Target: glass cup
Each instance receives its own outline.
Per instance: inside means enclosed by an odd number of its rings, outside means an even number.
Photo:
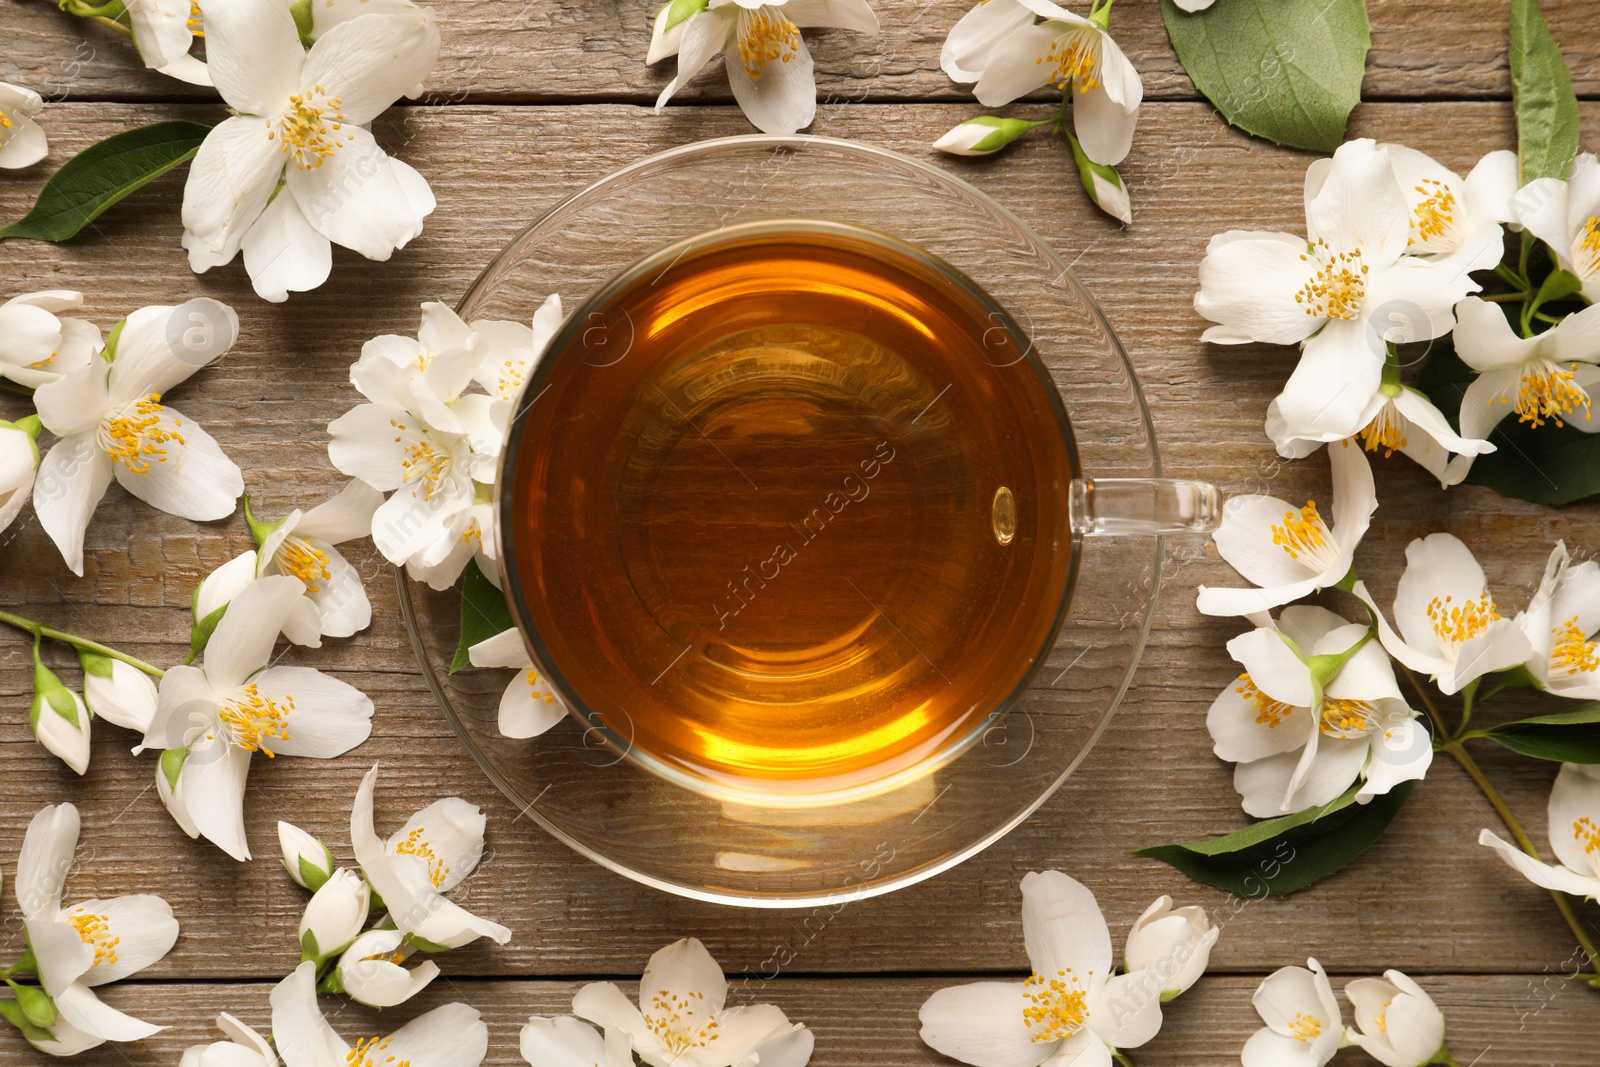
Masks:
[[[544,736],[520,741],[497,736],[495,679],[440,671],[455,643],[452,599],[401,579],[401,600],[426,676],[454,726],[484,770],[529,815],[581,853],[642,882],[701,899],[762,906],[807,906],[885,892],[945,869],[1000,837],[1043,802],[1085,755],[1126,691],[1146,636],[1160,576],[1163,534],[1208,532],[1221,512],[1213,486],[1162,478],[1148,413],[1132,370],[1099,310],[1045,243],[988,198],[942,171],[878,148],[814,137],[747,136],[687,146],[635,163],[564,202],[525,231],[485,271],[458,308],[465,319],[526,319],[547,293],[558,290],[574,309],[530,374],[509,429],[496,498],[503,588],[533,660],[573,714]],[[997,453],[992,495],[981,477],[990,554],[1030,553],[990,626],[1026,623],[963,647],[977,660],[1008,647],[1010,660],[961,697],[965,711],[928,736],[838,773],[745,774],[672,755],[648,729],[657,718],[700,697],[687,679],[737,677],[740,698],[800,707],[794,686],[835,670],[793,671],[722,661],[708,622],[677,619],[656,586],[667,579],[630,527],[629,463],[661,433],[619,415],[614,437],[581,438],[583,416],[616,381],[641,326],[633,300],[671,275],[729,250],[783,242],[857,248],[976,305],[990,326],[979,357],[951,367],[962,388],[929,403],[972,397],[995,420],[1024,417],[1032,438]],[[902,648],[890,675],[928,657],[875,598],[861,591],[864,638],[841,662]],[[912,383],[882,401],[884,423],[908,433],[923,395]],[[936,465],[907,475],[909,505],[940,490]],[[693,383],[661,399],[676,417],[698,393]],[[659,633],[617,629],[629,611]],[[620,595],[588,593],[625,571]],[[637,672],[631,691],[616,677]]]

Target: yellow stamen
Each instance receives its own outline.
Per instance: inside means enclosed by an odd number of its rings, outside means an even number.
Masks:
[[[343,133],[342,97],[328,98],[322,86],[316,86],[311,91],[290,96],[290,101],[278,118],[275,128],[269,131],[269,139],[279,139],[281,151],[290,155],[296,166],[303,170],[317,169],[341,147],[354,139],[352,133]]]
[[[303,539],[290,537],[285,539],[278,552],[280,566],[283,571],[299,579],[311,594],[321,591],[320,581],[331,580],[331,562],[327,554]]]
[[[1553,629],[1553,643],[1550,658],[1550,667],[1553,672],[1576,674],[1600,670],[1600,643],[1589,639],[1580,627],[1579,616],[1574,616],[1563,625]]]
[[[1576,266],[1580,275],[1587,278],[1600,272],[1600,216],[1591,216],[1585,224],[1575,245]]]
[[[261,694],[255,683],[249,683],[242,688],[240,697],[219,707],[218,716],[231,730],[232,743],[252,752],[259,751],[271,758],[276,756],[269,746],[274,739],[285,741],[290,740],[287,728],[287,719],[296,707],[293,695],[285,694],[281,705],[272,698]]]
[[[1580,818],[1574,822],[1573,827],[1575,839],[1582,843],[1586,855],[1594,855],[1600,852],[1600,826],[1591,818],[1586,816]]]
[[[1377,709],[1371,702],[1349,699],[1324,698],[1320,727],[1324,734],[1342,738],[1364,735],[1371,732],[1377,725]]]
[[[191,0],[189,16],[186,23],[188,31],[195,37],[204,38],[202,14],[201,8],[197,0]]]
[[[511,360],[506,360],[503,364],[497,383],[497,394],[502,399],[512,399],[522,384],[525,376],[525,368]]]
[[[1297,1012],[1289,1024],[1290,1036],[1303,1043],[1311,1043],[1322,1034],[1322,1022],[1316,1017]]]
[[[1056,38],[1045,55],[1036,59],[1036,64],[1053,67],[1047,83],[1063,91],[1075,86],[1078,92],[1086,92],[1100,86],[1099,70],[1100,46],[1097,32],[1083,30],[1076,30]]]
[[[790,63],[798,52],[800,40],[798,27],[772,7],[764,6],[754,11],[741,11],[737,32],[737,44],[744,72],[752,81],[759,81],[768,64],[775,62]]]
[[[1298,513],[1291,511],[1286,512],[1283,525],[1272,525],[1273,543],[1281,547],[1293,559],[1298,560],[1302,554],[1311,554],[1328,545],[1331,534],[1318,513],[1315,501],[1309,501]]]
[[[1387,1010],[1392,1003],[1392,999],[1384,1001],[1383,1010],[1379,1012],[1375,1019],[1375,1023],[1380,1033],[1387,1033],[1387,1027],[1386,1018]]]
[[[133,474],[148,474],[150,458],[163,463],[167,458],[167,449],[163,446],[171,442],[181,445],[186,443],[182,434],[163,428],[160,424],[165,409],[160,405],[160,394],[151,393],[102,423],[100,445],[105,452]],[[180,426],[182,422],[174,422],[173,426]]]
[[[1024,1023],[1032,1033],[1031,1041],[1036,1043],[1054,1041],[1070,1037],[1084,1027],[1090,1015],[1086,1000],[1087,990],[1070,969],[1057,971],[1053,978],[1034,973],[1024,983],[1024,998],[1030,1003],[1023,1008]],[[1092,970],[1087,977],[1093,978]]]
[[[1365,301],[1365,281],[1370,268],[1363,263],[1361,250],[1335,253],[1325,241],[1319,239],[1301,259],[1308,262],[1316,261],[1316,271],[1296,295],[1296,302],[1302,305],[1308,316],[1349,320],[1358,318]]]
[[[346,1055],[346,1067],[410,1067],[410,1060],[399,1061],[393,1056],[380,1057],[390,1046],[392,1039],[388,1037],[380,1038],[373,1037],[361,1039]]]
[[[1458,606],[1453,604],[1453,596],[1432,599],[1426,609],[1437,636],[1448,644],[1457,645],[1482,635],[1493,622],[1501,618],[1486,590],[1475,600],[1469,599]]]
[[[429,876],[435,888],[441,888],[446,881],[451,870],[435,852],[427,840],[425,827],[416,827],[394,849],[395,853],[415,856],[425,861],[429,868]]]
[[[451,456],[446,452],[440,452],[427,436],[420,436],[404,447],[402,459],[403,479],[407,484],[421,479],[424,499],[431,500],[441,481],[451,468]],[[408,430],[407,425],[391,418],[391,424],[399,434],[393,439],[397,443],[403,443],[403,436]]]
[[[1359,434],[1363,447],[1371,453],[1383,449],[1385,459],[1389,457],[1397,450],[1402,449],[1409,443],[1405,428],[1408,423],[1391,402],[1385,403],[1367,426]]]
[[[118,962],[117,947],[120,943],[120,937],[111,936],[108,916],[103,914],[91,914],[79,906],[66,920],[78,933],[83,942],[94,948],[94,966],[106,966]]]
[[[1452,191],[1442,182],[1435,179],[1426,179],[1415,187],[1416,192],[1423,194],[1423,199],[1414,210],[1412,221],[1412,235],[1408,244],[1414,245],[1435,240],[1448,232],[1452,228],[1457,201]]]
[[[1277,700],[1260,691],[1249,674],[1245,673],[1239,676],[1234,691],[1242,696],[1246,701],[1254,704],[1257,710],[1256,723],[1265,726],[1269,729],[1276,729],[1296,709],[1291,705]]]
[[[673,1056],[680,1056],[692,1049],[707,1047],[720,1037],[720,1023],[714,1018],[706,1018],[701,1022],[705,1012],[704,994],[698,991],[683,995],[668,991],[660,991],[653,996],[649,1009],[643,1013],[646,1026],[658,1037]]]
[[[555,696],[547,687],[541,692],[540,687],[543,683],[542,673],[530,667],[526,672],[526,681],[536,696],[540,697],[545,704],[555,704]]]
[[[1521,422],[1529,423],[1535,428],[1542,426],[1547,419],[1559,426],[1566,425],[1562,417],[1582,408],[1585,420],[1592,418],[1591,401],[1585,390],[1574,382],[1577,364],[1571,364],[1567,371],[1548,360],[1536,357],[1524,362],[1521,367],[1517,395],[1514,401],[1506,397],[1495,397],[1490,403],[1501,401],[1511,403]]]

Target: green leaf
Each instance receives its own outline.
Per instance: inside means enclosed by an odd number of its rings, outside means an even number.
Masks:
[[[1494,725],[1480,734],[1519,754],[1543,760],[1588,764],[1600,764],[1600,702],[1590,702],[1571,711],[1550,714]]]
[[[1558,269],[1551,272],[1540,285],[1534,301],[1535,310],[1547,303],[1552,303],[1581,292],[1584,283],[1577,276],[1563,269]]]
[[[1331,153],[1343,141],[1348,116],[1358,101],[1371,34],[1364,0],[1219,0],[1203,11],[1188,13],[1169,0],[1161,0],[1162,17],[1175,52],[1198,90],[1214,104],[1228,122],[1252,134],[1284,145]]]
[[[192,122],[170,121],[126,131],[96,143],[63,164],[44,186],[32,210],[21,220],[0,230],[0,239],[15,237],[57,242],[71,238],[104,211],[139,188],[192,158],[211,127]]]
[[[450,667],[450,673],[455,673],[470,664],[468,651],[471,646],[514,626],[509,609],[501,592],[479,570],[476,561],[471,561],[465,570],[462,591],[460,640]]]
[[[1579,109],[1567,66],[1539,8],[1538,0],[1512,0],[1510,16],[1510,59],[1522,184],[1546,177],[1567,180],[1579,145]]]
[[[1131,854],[1160,859],[1194,880],[1247,898],[1267,894],[1285,896],[1309,886],[1349,864],[1380,836],[1401,809],[1414,784],[1408,780],[1363,806],[1354,802],[1357,785],[1321,808],[1259,822],[1236,833],[1195,842],[1167,844],[1136,850]]]

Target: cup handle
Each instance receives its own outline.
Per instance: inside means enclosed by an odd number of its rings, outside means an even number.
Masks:
[[[1069,512],[1073,531],[1081,536],[1132,535],[1153,535],[1175,533],[1209,533],[1215,529],[1221,515],[1221,494],[1215,486],[1200,481],[1151,478],[1111,478],[1107,479],[1075,479],[1071,482]]]

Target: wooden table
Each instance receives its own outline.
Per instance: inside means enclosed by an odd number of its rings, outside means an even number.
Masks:
[[[1420,979],[1449,1015],[1450,1045],[1463,1065],[1593,1062],[1600,995],[1562,979],[1574,947],[1550,900],[1474,843],[1496,817],[1455,764],[1441,758],[1388,834],[1353,868],[1293,898],[1237,902],[1123,850],[1243,826],[1228,767],[1211,755],[1204,709],[1236,672],[1222,645],[1243,627],[1193,611],[1194,586],[1233,580],[1214,553],[1173,547],[1156,628],[1135,688],[1087,764],[1035,817],[986,853],[927,883],[821,917],[700,905],[644,888],[583,860],[524,819],[479,775],[423,687],[397,610],[392,572],[369,546],[353,546],[376,610],[371,630],[296,659],[333,672],[371,695],[378,709],[370,742],[340,761],[262,760],[251,780],[247,825],[258,860],[244,865],[182,835],[152,791],[153,759],[130,757],[131,735],[97,724],[92,769],[81,781],[33,742],[26,725],[31,662],[23,638],[0,633],[0,867],[11,868],[28,819],[45,803],[73,800],[85,825],[69,897],[154,891],[170,900],[184,930],[172,954],[106,999],[172,1028],[143,1044],[102,1047],[84,1063],[174,1064],[188,1044],[219,1039],[209,1020],[224,1009],[266,1030],[268,988],[296,964],[295,928],[304,899],[274,861],[273,821],[283,817],[323,834],[348,863],[348,808],[362,773],[377,759],[387,768],[378,805],[397,819],[433,797],[459,793],[488,810],[489,853],[455,898],[516,931],[508,947],[476,946],[439,958],[446,976],[410,1005],[382,1014],[327,1001],[347,1036],[390,1029],[419,1010],[458,998],[483,1010],[491,1028],[490,1064],[518,1064],[516,1030],[529,1013],[563,1013],[582,980],[635,977],[654,948],[697,934],[732,974],[788,948],[793,964],[751,991],[815,1027],[819,1065],[944,1063],[918,1040],[917,1007],[935,987],[980,977],[1024,974],[1017,882],[1027,870],[1063,868],[1096,891],[1117,941],[1149,900],[1165,892],[1226,917],[1211,976],[1167,1010],[1163,1033],[1134,1055],[1140,1064],[1231,1064],[1258,1023],[1248,998],[1262,975],[1315,954],[1339,980],[1397,967]],[[719,75],[703,77],[662,117],[648,109],[672,67],[644,67],[650,0],[439,0],[444,52],[423,105],[397,108],[378,123],[379,139],[429,177],[440,203],[421,238],[383,265],[337,251],[331,284],[278,306],[254,298],[240,264],[194,277],[178,244],[180,180],[143,190],[67,245],[0,243],[4,296],[44,288],[82,288],[103,327],[139,306],[210,294],[238,308],[244,338],[227,358],[183,388],[181,404],[243,467],[249,492],[268,515],[319,500],[343,481],[327,459],[325,425],[355,402],[347,368],[369,336],[414,330],[421,300],[452,301],[523,224],[589,181],[658,148],[749,130]],[[828,32],[813,37],[822,99],[814,132],[874,142],[946,165],[1010,207],[1054,244],[1101,300],[1145,381],[1169,471],[1297,500],[1327,492],[1325,463],[1279,464],[1261,430],[1265,407],[1292,367],[1292,349],[1202,347],[1191,299],[1206,238],[1236,227],[1301,230],[1304,155],[1250,140],[1224,126],[1192,88],[1169,50],[1154,0],[1121,0],[1116,35],[1145,78],[1147,100],[1124,176],[1133,189],[1135,226],[1123,231],[1084,200],[1062,143],[1029,143],[998,159],[972,163],[936,157],[928,142],[979,107],[937,69],[939,45],[965,0],[880,0],[882,40]],[[67,572],[30,512],[8,531],[0,558],[0,604],[166,664],[183,658],[196,580],[251,544],[243,517],[201,526],[158,513],[113,488],[90,529],[84,579]],[[1408,143],[1464,172],[1485,150],[1514,146],[1502,0],[1388,0],[1372,4],[1375,50],[1350,134]],[[40,167],[0,176],[0,219],[20,217],[48,173],[82,147],[124,128],[168,118],[222,119],[218,101],[141,69],[123,39],[37,3],[2,0],[0,77],[41,91],[52,154]],[[1446,528],[1475,546],[1503,600],[1518,604],[1535,585],[1551,541],[1600,548],[1600,505],[1546,510],[1469,487],[1446,492],[1399,457],[1377,463],[1381,508],[1361,558],[1370,585],[1390,594],[1407,540]],[[1600,2],[1546,4],[1584,104],[1585,148],[1600,146]],[[1483,754],[1483,761],[1538,838],[1554,766]],[[0,1065],[37,1064],[41,1058],[9,1030],[0,1034]],[[7,906],[0,958],[22,951],[19,917]],[[1045,116],[1045,100],[1016,113]]]

